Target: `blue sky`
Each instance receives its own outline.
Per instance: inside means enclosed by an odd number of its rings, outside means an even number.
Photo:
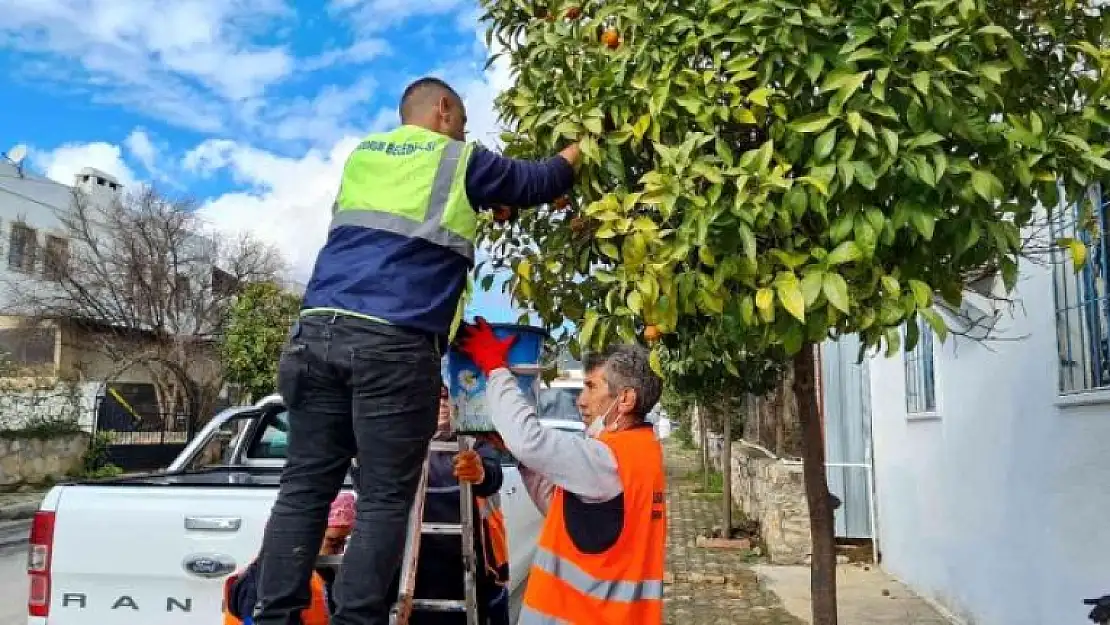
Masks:
[[[467,101],[471,137],[492,144],[498,131],[491,101],[511,80],[505,66],[498,64],[483,72],[487,55],[475,0],[0,0],[0,89],[4,104],[0,118],[0,152],[20,143],[30,146],[27,166],[66,184],[81,167],[93,166],[113,174],[129,185],[147,183],[198,199],[202,216],[215,227],[230,232],[249,231],[281,248],[297,275],[304,278],[324,237],[342,161],[362,135],[396,124],[396,101],[407,82],[430,73],[451,81]],[[473,308],[495,321],[516,317],[497,287],[492,294],[479,294]]]

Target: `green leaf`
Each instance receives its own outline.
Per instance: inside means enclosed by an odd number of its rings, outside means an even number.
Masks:
[[[944,342],[948,335],[948,327],[939,313],[934,308],[927,308],[919,311],[919,313],[926,321],[940,341]]]
[[[978,73],[992,82],[998,84],[1002,84],[1002,75],[1013,68],[1009,63],[1001,62],[989,62],[981,64],[978,68]]]
[[[649,358],[649,365],[654,373],[661,378],[665,378],[665,374],[663,368],[658,347],[651,351]]]
[[[764,287],[759,289],[756,294],[755,300],[756,308],[762,312],[772,309],[774,298],[774,292],[769,288]]]
[[[806,307],[811,307],[817,300],[821,294],[822,290],[823,280],[825,273],[818,270],[812,270],[805,275],[801,281],[801,289]]]
[[[798,281],[795,279],[787,281],[779,281],[776,285],[778,296],[784,307],[791,315],[803,323],[805,319],[805,302]]]
[[[924,95],[928,95],[931,78],[929,72],[925,71],[913,73],[912,82],[917,90]]]
[[[916,136],[909,140],[906,145],[907,149],[913,149],[930,146],[937,144],[944,140],[943,136],[937,133],[929,131]]]
[[[880,131],[888,150],[892,156],[898,153],[899,139],[896,132],[888,128],[884,128]]]
[[[819,161],[825,160],[832,152],[836,144],[837,128],[831,128],[820,135],[816,140],[814,146],[814,156]]]
[[[863,119],[860,113],[856,111],[850,111],[847,116],[848,125],[854,135],[858,135],[863,121]]]
[[[591,340],[593,336],[599,317],[598,313],[593,310],[587,310],[584,321],[579,333],[578,338],[582,345],[586,346],[591,345]]]
[[[601,135],[604,131],[602,119],[593,117],[590,117],[585,119],[583,123],[588,131],[595,135]]]
[[[852,164],[855,170],[855,180],[859,182],[861,186],[868,190],[874,190],[877,185],[877,177],[869,162],[861,161],[853,161]]]
[[[821,132],[835,119],[831,116],[824,113],[815,113],[796,120],[789,125],[790,129],[798,133],[804,134]]]
[[[927,240],[931,241],[935,230],[936,217],[922,209],[918,209],[910,214],[910,220],[915,229]]]
[[[985,200],[992,201],[999,199],[1004,191],[1002,183],[992,173],[981,170],[974,170],[972,174],[971,182],[976,193]]]
[[[910,47],[913,51],[924,54],[931,54],[937,50],[937,46],[929,41],[920,41],[912,43]]]
[[[911,278],[908,283],[913,293],[915,301],[919,308],[927,308],[930,304],[932,300],[932,290],[926,283]]]
[[[765,108],[768,106],[768,99],[771,93],[770,89],[766,87],[760,87],[749,93],[747,97],[749,102],[756,104]]]
[[[822,290],[829,303],[842,312],[846,314],[849,312],[849,304],[848,287],[847,283],[843,277],[836,273],[827,273],[823,275]]]
[[[1011,39],[1012,37],[1008,30],[1000,26],[992,24],[981,28],[976,31],[977,34],[999,36],[1004,38]]]
[[[858,246],[854,241],[845,241],[835,248],[829,255],[826,260],[830,266],[834,266],[859,260],[862,256],[862,252]]]
[[[1073,265],[1073,269],[1077,272],[1082,270],[1086,263],[1088,255],[1087,247],[1082,241],[1072,238],[1060,238],[1056,242],[1058,246],[1066,248],[1068,251]]]
[[[748,224],[744,223],[739,223],[739,233],[741,238],[741,242],[744,254],[747,259],[755,261],[757,253],[757,246],[754,234]]]
[[[642,139],[645,134],[651,125],[652,119],[651,114],[643,114],[633,126],[632,129],[633,136],[638,140]]]

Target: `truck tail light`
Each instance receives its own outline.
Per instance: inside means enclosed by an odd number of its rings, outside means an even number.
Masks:
[[[27,569],[29,578],[28,613],[29,617],[49,617],[51,567],[55,520],[55,513],[51,511],[40,511],[35,513],[30,532]]]

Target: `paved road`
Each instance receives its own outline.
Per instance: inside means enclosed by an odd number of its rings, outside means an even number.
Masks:
[[[26,625],[26,606],[27,588],[26,565],[26,547],[21,546],[0,549],[0,625]]]

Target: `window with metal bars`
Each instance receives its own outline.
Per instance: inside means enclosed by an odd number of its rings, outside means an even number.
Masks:
[[[906,410],[909,415],[932,414],[936,412],[936,400],[933,332],[924,319],[917,317],[918,341],[913,350],[907,350],[904,355]]]
[[[1067,249],[1054,247],[1052,251],[1053,282],[1059,366],[1059,393],[1068,394],[1110,388],[1110,292],[1108,281],[1110,270],[1107,255],[1107,212],[1110,200],[1101,184],[1091,186],[1088,197],[1080,201],[1063,203],[1054,210],[1049,221],[1051,240],[1076,239],[1087,247],[1087,263],[1077,272]],[[1093,233],[1079,225],[1089,220],[1097,227]]]

